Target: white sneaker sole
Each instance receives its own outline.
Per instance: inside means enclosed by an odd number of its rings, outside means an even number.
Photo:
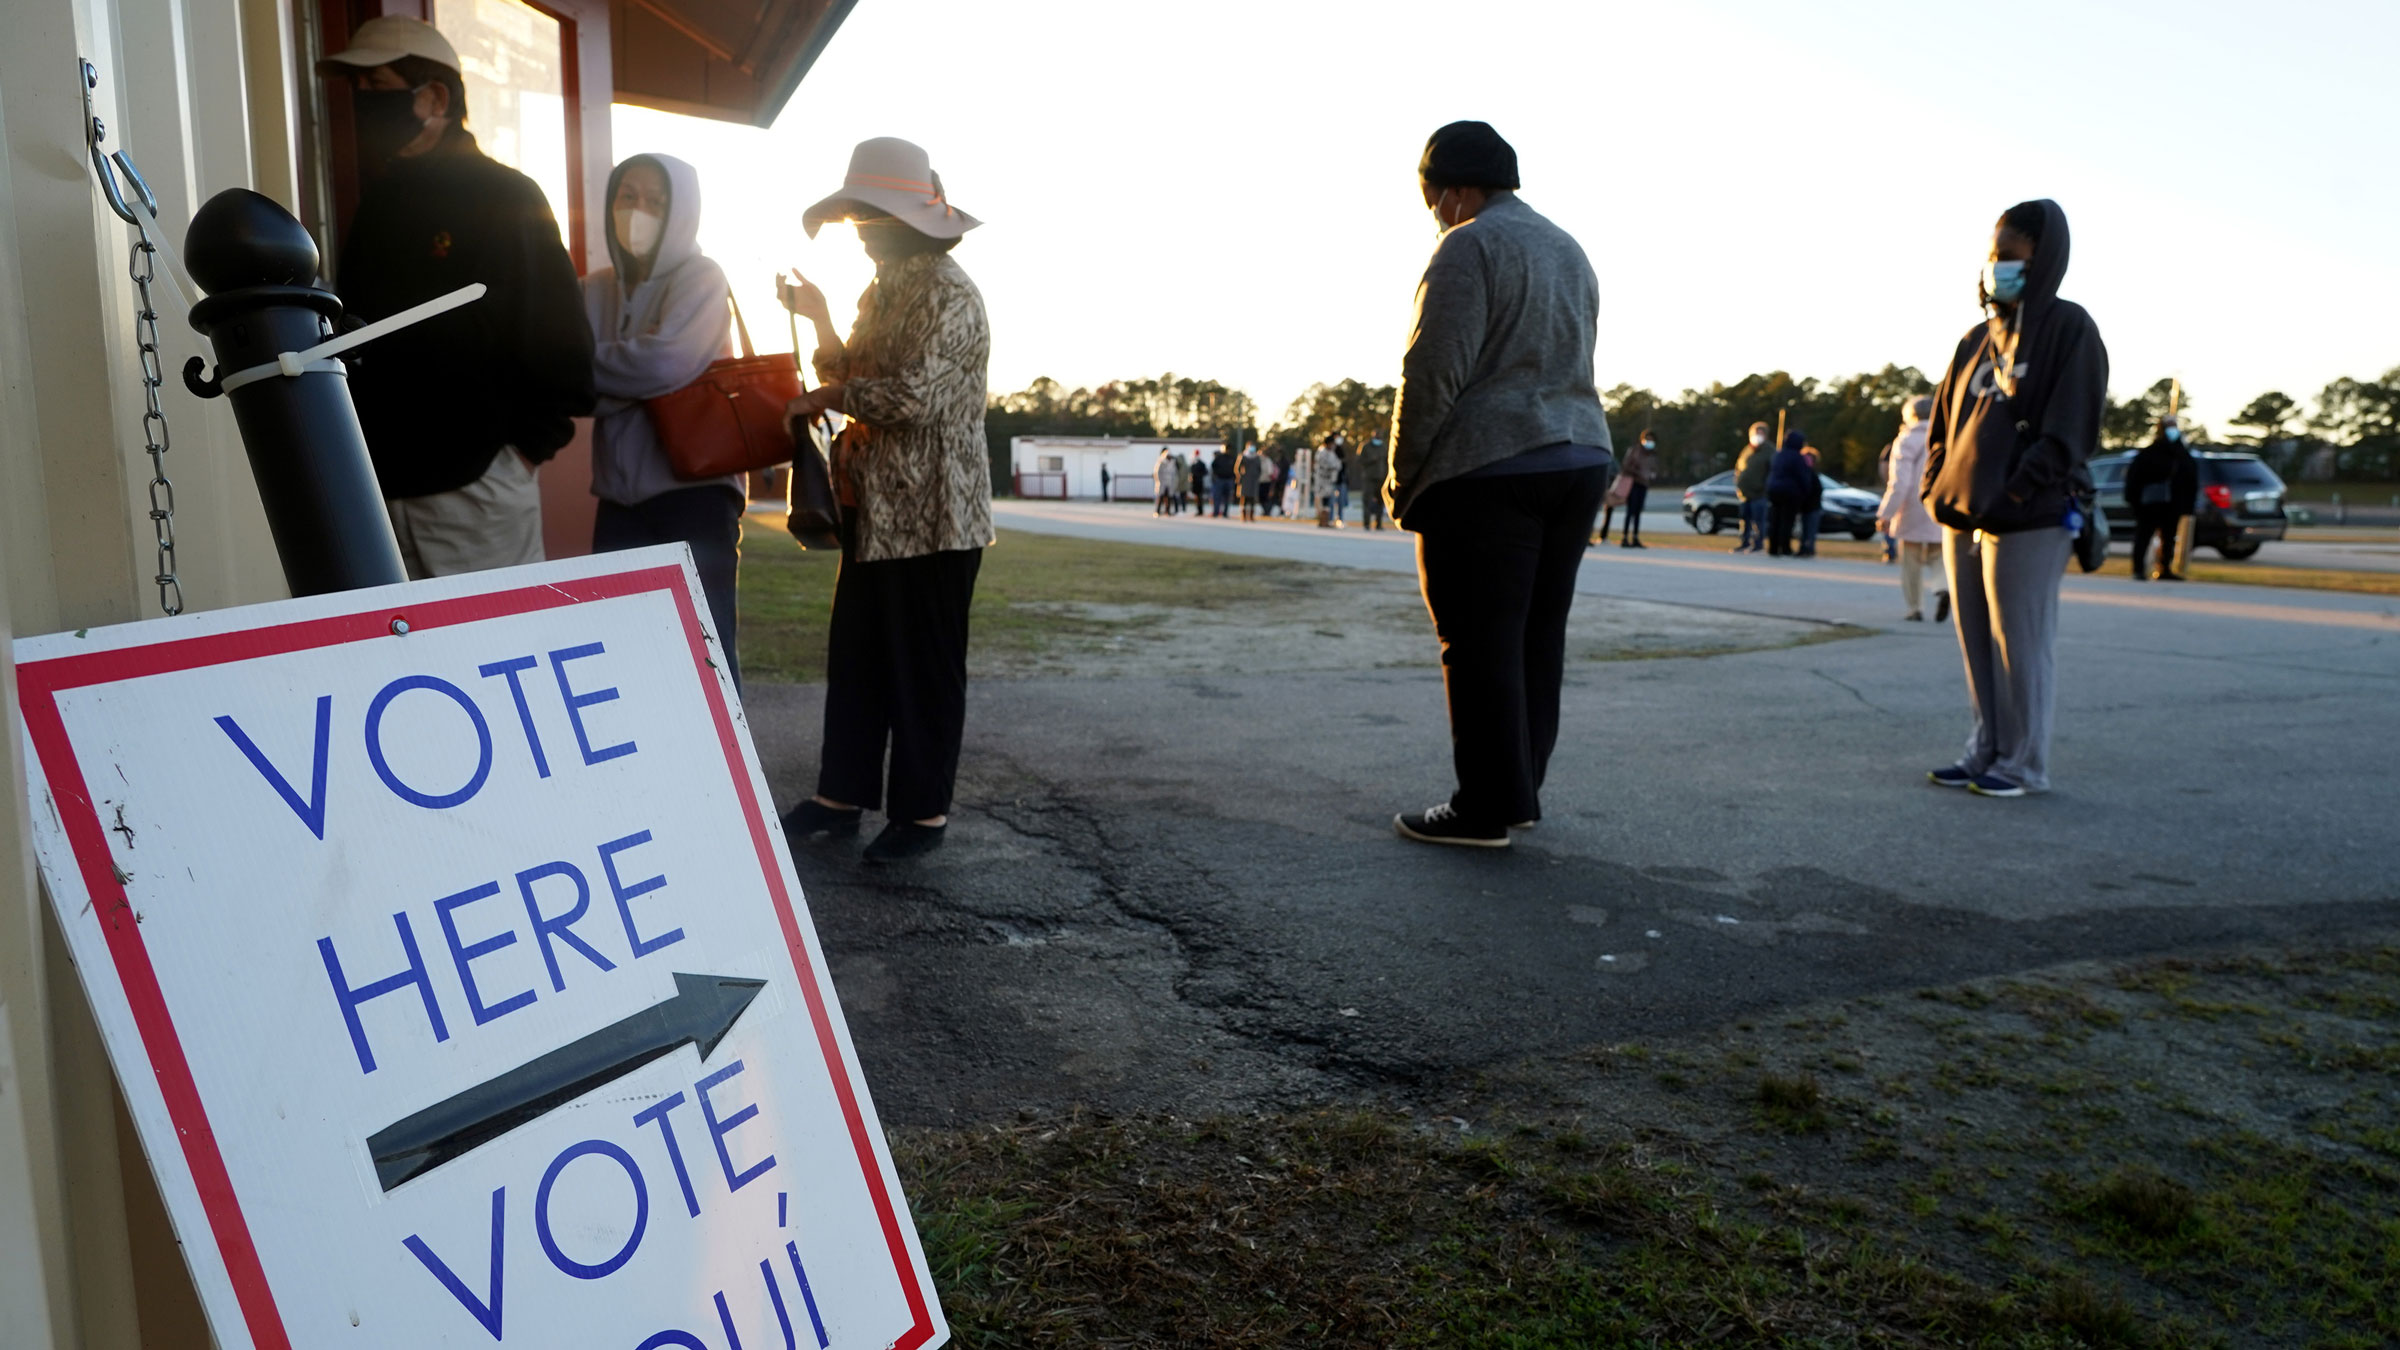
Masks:
[[[1396,833],[1404,838],[1430,844],[1487,848],[1505,848],[1511,846],[1511,841],[1505,834],[1496,838],[1475,838],[1444,836],[1422,833],[1411,829],[1406,825],[1402,816],[1396,815],[1393,822]]]

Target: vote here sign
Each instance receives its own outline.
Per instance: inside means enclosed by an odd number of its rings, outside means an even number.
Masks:
[[[948,1335],[743,721],[683,550],[633,552],[18,641],[15,651],[41,870],[219,1344],[226,1347],[576,1347],[580,1350],[823,1350],[937,1345]]]

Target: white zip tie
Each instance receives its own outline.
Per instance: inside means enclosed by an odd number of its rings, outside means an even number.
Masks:
[[[228,393],[245,385],[272,377],[297,377],[306,373],[343,372],[341,363],[329,358],[483,297],[489,288],[479,281],[302,351],[281,353],[272,361],[219,377],[219,387]]]

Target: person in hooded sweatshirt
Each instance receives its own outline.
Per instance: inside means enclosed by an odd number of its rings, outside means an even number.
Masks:
[[[2012,206],[1998,221],[1980,289],[1988,317],[1962,337],[1937,386],[1928,425],[1923,499],[1944,530],[1944,568],[1954,601],[1972,719],[1970,737],[1957,763],[1930,772],[1931,782],[2000,798],[2048,790],[2054,692],[2054,650],[2061,579],[2093,490],[2087,461],[2097,447],[2110,367],[2098,327],[2083,308],[2058,296],[2071,251],[2067,219],[2056,202],[2045,199]]]
[[[603,552],[680,542],[690,546],[725,659],[737,682],[736,593],[744,487],[739,474],[692,483],[675,476],[643,401],[686,387],[731,350],[728,282],[721,268],[697,249],[701,194],[695,168],[673,157],[645,153],[628,159],[614,168],[608,186],[610,266],[590,272],[582,282],[586,314],[595,337],[594,386],[598,397],[593,439],[592,490],[598,500],[591,548]]]
[[[1598,293],[1596,274],[1577,240],[1519,199],[1517,153],[1488,123],[1456,121],[1432,134],[1418,166],[1423,201],[1439,222],[1440,236],[1417,289],[1414,324],[1395,401],[1385,491],[1393,520],[1416,535],[1420,585],[1439,640],[1457,788],[1446,802],[1394,817],[1397,834],[1423,843],[1508,847],[1511,828],[1534,825],[1558,734],[1567,624],[1578,574],[1613,467],[1613,444],[1594,380]]]
[[[1766,487],[1770,511],[1768,531],[1768,552],[1770,556],[1790,556],[1794,553],[1792,532],[1808,502],[1813,468],[1806,454],[1807,441],[1804,433],[1796,428],[1787,432],[1768,469]]]
[[[1886,488],[1878,510],[1878,528],[1895,546],[1905,609],[1904,621],[1923,621],[1923,573],[1936,558],[1943,532],[1925,508],[1921,494],[1926,457],[1927,421],[1934,400],[1928,395],[1910,399],[1903,407],[1903,427],[1887,449]],[[1950,607],[1949,591],[1936,591],[1934,621],[1946,621]]]
[[[2160,420],[2154,440],[2136,454],[2126,473],[2122,491],[2136,519],[2131,568],[2136,580],[2184,581],[2179,568],[2189,561],[2177,557],[2177,542],[2183,518],[2191,514],[2199,486],[2197,465],[2183,437],[2178,420],[2173,415]],[[2160,551],[2156,572],[2147,569],[2151,540],[2156,536]]]

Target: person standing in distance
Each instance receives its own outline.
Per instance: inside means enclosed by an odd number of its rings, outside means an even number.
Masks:
[[[370,177],[339,252],[336,286],[349,316],[370,323],[479,281],[489,289],[479,300],[384,337],[360,353],[349,387],[408,573],[420,579],[543,560],[540,488],[534,470],[573,438],[572,417],[594,411],[594,342],[574,268],[549,203],[533,180],[483,154],[464,125],[467,110],[458,54],[431,25],[409,17],[380,16],[360,24],[350,47],[319,62],[319,73],[351,82],[361,170]]]
[[[1386,441],[1382,434],[1373,434],[1358,455],[1358,481],[1361,493],[1362,529],[1379,530],[1389,527],[1382,495],[1382,485],[1388,470],[1388,455]]]
[[[1921,495],[1926,455],[1927,422],[1933,402],[1931,396],[1917,396],[1904,404],[1902,430],[1886,449],[1886,488],[1878,510],[1878,527],[1885,537],[1895,543],[1906,621],[1923,621],[1923,572],[1935,560],[1943,536],[1941,528],[1926,511]],[[1945,589],[1936,591],[1934,622],[1946,621],[1950,608],[1950,595]]]
[[[2013,205],[1998,222],[1979,291],[1988,317],[1961,339],[1936,389],[1928,431],[1924,500],[1944,530],[1944,567],[1954,602],[1973,724],[1965,750],[1956,764],[1930,772],[1931,782],[1997,798],[2047,791],[2055,684],[2054,655],[2060,587],[2081,512],[2093,509],[2088,461],[2097,445],[2108,380],[2108,357],[2096,324],[2083,308],[2058,296],[2071,251],[2067,218],[2056,202],[2045,199]]]
[[[1640,539],[1640,524],[1651,480],[1655,473],[1658,460],[1655,436],[1649,429],[1644,429],[1634,447],[1625,455],[1619,474],[1626,487],[1623,503],[1625,514],[1619,537],[1621,548],[1646,548]],[[1599,537],[1604,544],[1608,534],[1608,523],[1604,514]]]
[[[1756,422],[1750,427],[1747,442],[1739,455],[1735,470],[1737,498],[1742,532],[1732,552],[1763,552],[1767,546],[1770,506],[1768,495],[1768,478],[1775,449],[1770,443],[1771,430],[1765,422]]]
[[[2179,568],[2189,563],[2176,555],[2182,519],[2191,514],[2198,491],[2197,464],[2185,443],[2177,417],[2169,416],[2160,420],[2154,440],[2140,451],[2128,467],[2123,486],[2125,501],[2131,506],[2136,521],[2132,555],[2132,572],[2136,580],[2184,581]],[[2152,537],[2157,537],[2160,550],[2156,572],[2147,569]]]
[[[1529,826],[1541,818],[1540,793],[1557,738],[1567,621],[1578,571],[1611,473],[1612,443],[1593,375],[1598,291],[1592,267],[1576,240],[1520,200],[1516,152],[1488,123],[1461,121],[1434,132],[1418,164],[1422,196],[1441,233],[1420,285],[1393,418],[1390,465],[1384,488],[1393,520],[1416,535],[1420,585],[1440,641],[1457,787],[1447,802],[1394,817],[1401,837],[1431,843],[1504,848],[1512,826]]]

